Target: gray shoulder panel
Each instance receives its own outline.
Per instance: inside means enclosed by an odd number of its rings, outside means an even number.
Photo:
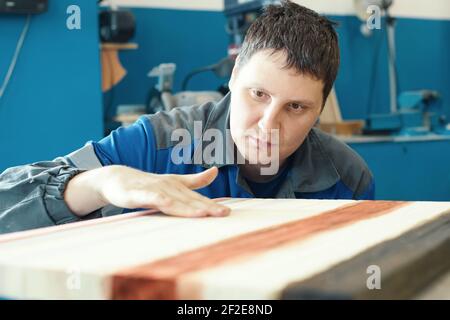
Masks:
[[[363,193],[372,181],[373,176],[365,161],[352,149],[348,145],[336,138],[316,128],[312,130],[323,146],[325,151],[333,162],[336,169],[340,176],[343,183],[354,192],[356,197]]]
[[[90,144],[86,144],[85,146],[65,156],[65,158],[71,162],[75,166],[79,168],[88,170],[97,168],[102,167],[102,165],[99,160],[95,153],[93,146]]]
[[[171,141],[171,134],[176,129],[187,129],[193,138],[194,134],[194,121],[200,121],[204,127],[210,114],[215,105],[212,101],[201,105],[181,107],[175,108],[170,111],[162,111],[153,115],[149,115],[148,118],[153,128],[154,133],[158,149],[163,148],[168,148],[174,146],[178,141]]]

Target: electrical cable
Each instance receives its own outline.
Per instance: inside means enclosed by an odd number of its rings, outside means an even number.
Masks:
[[[5,77],[1,87],[0,88],[0,100],[1,100],[12,77],[17,61],[23,46],[23,44],[29,29],[31,19],[31,15],[28,15],[24,26],[16,46],[16,48],[12,59]]]
[[[384,33],[381,33],[375,45],[374,56],[373,60],[371,73],[369,83],[369,90],[367,103],[366,108],[366,113],[368,117],[373,112],[372,107],[373,109],[373,100],[372,102],[373,97],[375,81],[376,76],[378,67],[380,51],[381,51],[381,45],[384,39]]]
[[[190,80],[193,76],[204,72],[211,71],[214,69],[215,65],[209,65],[211,66],[202,67],[194,70],[188,73],[188,74],[184,79],[182,83],[181,90],[186,92],[188,84]]]

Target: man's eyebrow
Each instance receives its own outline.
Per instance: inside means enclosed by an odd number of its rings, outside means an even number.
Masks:
[[[253,83],[249,83],[248,88],[255,88],[263,90],[270,94],[272,94],[269,90],[265,89],[267,88],[261,84],[256,82],[251,82]]]
[[[302,98],[289,98],[288,103],[297,103],[303,105],[309,106],[311,107],[315,106],[315,103],[311,100],[306,99]],[[246,87],[251,88],[256,88],[264,91],[271,95],[273,95],[273,93],[266,88],[261,84],[256,82],[252,82]]]
[[[293,99],[288,102],[290,103],[296,103],[302,105],[310,106],[311,107],[315,106],[314,102],[310,100],[304,99]]]

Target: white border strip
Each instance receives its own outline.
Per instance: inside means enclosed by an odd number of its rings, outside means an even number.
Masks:
[[[442,19],[446,20],[450,19],[450,0],[434,0],[430,1],[418,0],[395,0],[390,11],[393,16],[411,18],[438,19]],[[354,0],[293,0],[293,1],[323,14],[336,15],[355,15]]]
[[[112,0],[117,5],[123,7],[130,7],[153,8],[175,9],[182,10],[190,10],[213,11],[223,11],[224,6],[223,4],[224,0]]]
[[[400,17],[411,17],[416,18],[431,19],[450,20],[450,0],[434,0],[430,1],[412,0],[396,0],[393,5],[392,10],[392,15]]]
[[[430,1],[418,0],[395,0],[391,12],[393,16],[409,18],[430,19],[450,20],[450,0],[434,0]],[[222,11],[224,7],[223,0],[112,0],[118,5],[124,7],[157,8],[185,10],[218,11]],[[323,14],[334,15],[355,15],[354,4],[354,0],[292,0],[296,2]]]

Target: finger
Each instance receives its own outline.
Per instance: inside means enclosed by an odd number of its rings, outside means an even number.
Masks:
[[[217,216],[223,216],[228,215],[229,209],[222,205],[216,203],[210,199],[201,195],[198,193],[189,189],[180,183],[179,185],[174,185],[172,189],[164,191],[168,193],[186,205],[188,205],[204,211],[206,215]]]
[[[212,204],[206,202],[202,200],[198,200],[192,197],[189,201],[190,205],[194,206],[200,210],[202,210],[206,215],[210,216],[214,216],[218,217],[225,216],[229,215],[229,209],[226,207],[219,206]]]
[[[212,200],[203,196],[196,192],[189,189],[179,182],[166,183],[161,183],[160,188],[157,192],[146,190],[136,190],[128,194],[130,197],[126,205],[127,208],[148,208],[157,209],[165,213],[173,215],[192,217],[209,216],[225,216],[229,214],[229,208],[216,203]]]
[[[182,184],[176,186],[177,190],[186,194],[187,195],[192,197],[197,200],[209,205],[221,207],[225,207],[224,206],[219,204],[215,201],[199,193],[188,188]]]
[[[158,208],[160,211],[166,214],[174,216],[183,217],[206,217],[209,215],[208,214],[205,210],[193,207],[191,204],[191,206],[187,206],[185,202],[178,200],[173,199],[172,203],[170,205],[163,207]]]
[[[174,175],[178,181],[179,181],[184,184],[184,185],[190,189],[199,189],[204,187],[210,184],[214,181],[218,174],[218,168],[216,167],[212,167],[200,173],[195,174],[179,175]]]
[[[155,192],[140,190],[132,193],[132,197],[129,208],[147,208],[156,209],[166,214],[172,215],[189,217],[196,216],[205,216],[207,215],[204,211],[194,206],[190,205],[186,205],[186,201],[182,201],[176,196],[172,192],[171,194],[167,194],[162,190]]]
[[[222,197],[218,198],[216,198],[210,199],[215,202],[220,202],[233,199],[232,197]]]

